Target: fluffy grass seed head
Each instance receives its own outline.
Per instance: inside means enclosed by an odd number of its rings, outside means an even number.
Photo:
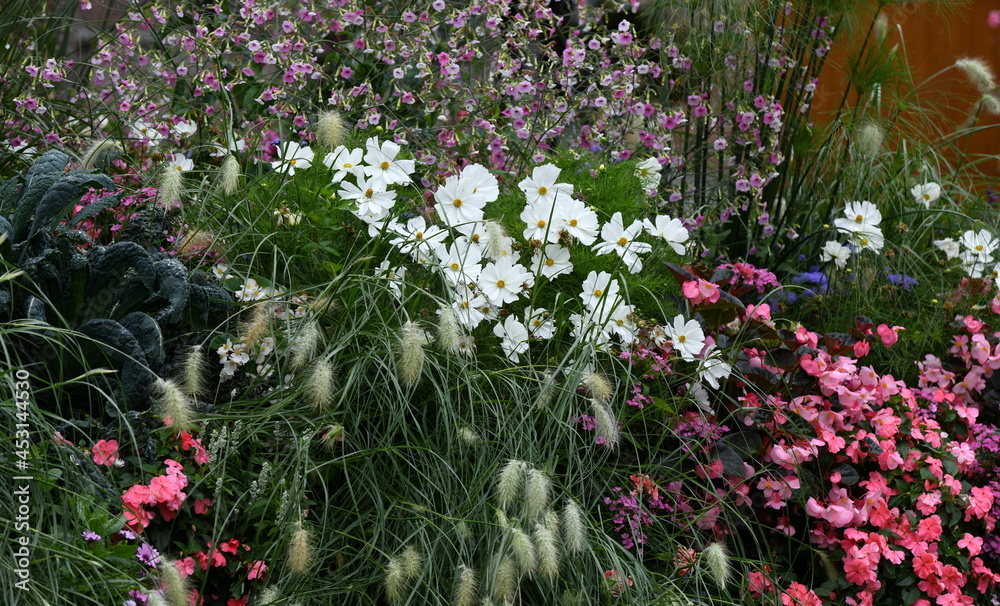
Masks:
[[[307,573],[313,566],[315,559],[315,553],[313,545],[311,532],[304,527],[301,521],[297,521],[289,543],[287,556],[288,558],[287,564],[289,570],[293,576],[297,576]]]
[[[81,157],[81,165],[83,169],[92,169],[103,168],[110,164],[113,159],[121,155],[121,149],[116,142],[109,140],[99,140],[92,143],[87,149]]]
[[[440,309],[438,313],[437,333],[438,339],[438,347],[443,351],[450,354],[458,353],[460,349],[462,336],[459,324],[455,315],[450,306],[445,306]]]
[[[961,58],[956,61],[955,66],[961,70],[981,94],[990,94],[996,91],[997,86],[995,77],[990,66],[980,59],[974,58]]]
[[[989,115],[1000,115],[1000,98],[993,94],[984,94],[981,99],[982,106]]]
[[[270,302],[264,301],[255,305],[251,313],[250,321],[246,324],[242,339],[245,344],[246,348],[250,348],[260,340],[272,334],[272,328],[275,315],[274,305]]]
[[[493,596],[499,601],[503,603],[513,602],[520,576],[517,570],[517,565],[511,556],[505,555],[501,560],[497,568],[496,574],[493,585]]]
[[[401,562],[396,559],[390,559],[386,569],[384,582],[387,601],[392,604],[396,604],[402,602],[407,583]]]
[[[603,375],[596,373],[591,373],[583,377],[582,381],[586,389],[589,396],[593,399],[605,404],[611,401],[614,394],[614,388],[610,381]]]
[[[488,258],[496,260],[505,255],[505,245],[507,236],[502,226],[497,222],[492,220],[485,221],[483,230],[487,240],[485,254]]]
[[[525,499],[527,510],[527,515],[531,518],[535,518],[541,515],[548,505],[550,494],[551,482],[545,472],[538,469],[533,468],[528,470],[525,485]]]
[[[147,594],[147,606],[170,606],[165,600],[162,595],[161,591],[153,591]]]
[[[279,590],[275,587],[268,587],[262,592],[252,604],[255,606],[268,606],[277,603],[281,596]]]
[[[474,446],[480,443],[482,439],[478,433],[475,430],[468,426],[460,426],[457,431],[459,441],[468,446]]]
[[[186,579],[181,574],[174,561],[160,556],[157,567],[162,585],[163,597],[165,602],[170,606],[187,606],[190,589]]]
[[[306,397],[314,409],[321,411],[327,409],[332,402],[336,389],[335,373],[331,362],[324,359],[316,362],[307,382]]]
[[[187,351],[182,360],[181,367],[181,386],[183,391],[191,398],[196,398],[200,395],[205,393],[207,389],[207,382],[205,372],[206,366],[206,362],[202,353],[202,346],[199,344],[193,346]]]
[[[861,155],[865,157],[873,157],[881,151],[884,139],[884,131],[881,126],[874,122],[867,122],[858,129],[854,143],[855,150]]]
[[[535,405],[540,409],[544,409],[550,404],[554,397],[556,392],[555,375],[551,370],[546,370],[541,373],[540,378],[540,384],[541,388]]]
[[[331,451],[335,450],[338,443],[342,442],[343,438],[344,429],[343,425],[337,424],[327,425],[321,436],[321,441],[324,447]]]
[[[591,413],[595,420],[596,430],[597,434],[605,439],[606,445],[612,449],[616,447],[620,437],[617,420],[615,419],[607,405],[595,399],[591,399]]]
[[[158,394],[158,410],[165,423],[169,422],[170,426],[174,432],[188,431],[193,428],[195,414],[192,400],[188,397],[177,383],[172,380],[165,380],[157,377],[155,388]]]
[[[310,361],[314,358],[318,348],[321,336],[322,336],[315,319],[304,324],[300,329],[294,341],[294,349],[291,366],[293,370],[300,370],[306,367]]]
[[[399,341],[399,353],[397,363],[398,380],[405,386],[413,385],[419,380],[421,373],[425,356],[424,347],[428,341],[425,331],[416,322],[408,321],[402,325]]]
[[[330,111],[324,113],[319,116],[317,125],[316,136],[317,142],[321,145],[329,149],[333,149],[342,144],[347,134],[347,129],[339,113],[335,111]]]
[[[538,572],[543,576],[550,580],[554,580],[559,573],[559,552],[557,538],[554,533],[541,523],[536,523],[534,530],[534,543],[536,555]]]
[[[499,506],[505,511],[514,501],[520,493],[527,465],[524,461],[511,459],[500,472],[497,487],[497,496]]]
[[[510,545],[512,553],[520,574],[526,574],[530,576],[536,569],[537,565],[536,553],[534,544],[528,534],[523,530],[516,526],[510,527]]]
[[[714,542],[703,550],[701,559],[706,565],[711,577],[717,586],[724,590],[732,579],[733,571],[728,551],[722,543]]]
[[[181,195],[183,192],[183,177],[182,172],[178,170],[174,170],[169,166],[165,166],[161,171],[158,190],[157,201],[160,206],[165,210],[170,211],[181,209]]]
[[[220,168],[218,178],[220,187],[225,195],[232,195],[238,189],[241,175],[241,169],[238,159],[230,153],[223,162]]]
[[[573,554],[582,553],[586,544],[586,537],[585,526],[582,512],[574,500],[568,499],[564,507],[562,517],[563,538],[565,547],[567,552]]]
[[[408,546],[398,558],[401,565],[405,581],[411,582],[417,579],[423,571],[423,557],[419,550],[412,546]]]
[[[463,564],[459,564],[456,579],[454,602],[455,606],[474,606],[475,604],[478,585],[478,579],[474,569]]]

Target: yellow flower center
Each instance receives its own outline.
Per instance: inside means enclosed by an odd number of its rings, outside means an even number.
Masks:
[[[554,265],[554,260],[550,258],[547,258],[545,261],[545,265],[550,267]]]
[[[544,228],[546,224],[546,221],[544,220],[539,220],[537,223],[537,227],[542,228]]]
[[[603,293],[601,289],[595,289],[593,292],[594,296],[599,298],[600,297],[604,294]]]
[[[477,243],[478,243],[480,239],[480,235],[478,234],[473,234],[471,238],[472,242]]]
[[[858,214],[857,216],[856,214],[855,221],[858,223],[863,223],[863,216],[860,214]]]
[[[292,159],[292,160],[289,161],[290,166],[294,166],[293,167],[297,164],[297,160]]]
[[[983,246],[981,245],[977,245],[976,244],[975,249],[980,252],[983,250]]]
[[[373,189],[369,188],[368,188],[365,193],[365,196],[369,198],[371,198],[373,195]]]
[[[456,198],[453,202],[453,205],[456,207],[461,207],[463,203],[464,202],[460,199]]]
[[[505,286],[505,281],[503,280],[498,280],[497,283],[496,282],[498,288],[504,288]]]
[[[415,233],[415,238],[418,239],[422,239],[423,237],[423,232],[419,231]]]
[[[460,307],[464,309],[468,309],[469,307],[469,302],[467,301],[463,301],[462,303],[461,301]]]
[[[548,190],[546,187],[542,186],[543,187],[539,187],[538,191],[540,195],[544,195],[543,196],[547,194]]]
[[[617,242],[619,246],[626,246],[628,242],[627,238],[623,237],[621,237]]]
[[[454,270],[458,270],[460,268],[459,264],[455,263],[453,263],[449,266]]]
[[[570,226],[576,227],[578,223],[578,220],[576,219],[571,219],[569,222]]]
[[[684,335],[679,335],[677,339],[679,343],[683,343],[686,342],[686,336]]]
[[[924,197],[925,201],[930,201],[931,197],[929,194],[925,193],[924,195],[923,193],[923,199]]]
[[[343,168],[348,169],[354,168],[353,167],[353,165],[349,163],[345,163],[344,165],[343,163]]]
[[[388,170],[390,166],[390,163],[386,161],[383,161],[380,165],[380,167],[384,170]]]

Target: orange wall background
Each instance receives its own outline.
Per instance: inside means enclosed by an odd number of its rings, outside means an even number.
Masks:
[[[952,133],[968,119],[979,95],[962,71],[955,68],[939,73],[954,65],[957,59],[967,57],[982,59],[996,75],[1000,70],[1000,28],[990,28],[988,20],[991,11],[1000,11],[1000,0],[973,0],[962,5],[941,9],[930,8],[926,2],[907,2],[889,6],[882,10],[888,18],[888,37],[885,43],[888,47],[898,44],[901,52],[905,52],[920,96],[941,110],[933,120],[943,132]],[[843,41],[839,50],[836,44],[822,75],[814,116],[822,122],[840,100],[846,80],[842,67],[848,54]],[[975,156],[1000,156],[1000,117],[981,112],[976,122],[976,127],[995,126],[959,140],[958,146]],[[978,164],[986,174],[1000,176],[1000,160],[988,157]],[[825,87],[827,94],[820,93]]]

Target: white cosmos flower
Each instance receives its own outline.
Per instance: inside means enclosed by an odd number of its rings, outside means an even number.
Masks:
[[[537,240],[543,242],[556,243],[559,239],[559,228],[555,225],[557,217],[554,212],[554,208],[552,204],[540,202],[533,204],[528,204],[520,214],[520,219],[527,224],[522,236],[527,240]]]
[[[610,342],[610,336],[604,328],[603,323],[600,323],[595,320],[593,313],[589,312],[584,314],[571,314],[570,321],[573,326],[572,335],[581,340],[589,342],[599,350],[603,350]]]
[[[337,195],[343,199],[356,201],[358,207],[356,213],[360,217],[370,217],[376,221],[385,217],[393,206],[397,194],[393,191],[386,191],[384,187],[366,180],[362,177],[358,177],[358,184],[356,185],[348,181],[343,181]]]
[[[294,141],[287,141],[282,143],[279,149],[279,160],[271,162],[272,168],[276,171],[282,172],[287,171],[288,176],[294,176],[296,169],[307,169],[311,167],[311,163],[314,158],[314,151],[309,147]]]
[[[364,158],[365,164],[364,173],[375,181],[386,186],[396,184],[405,184],[411,182],[410,175],[415,171],[415,164],[413,160],[397,160],[396,157],[401,149],[399,145],[392,141],[386,141],[380,144],[377,137],[371,137],[366,142],[366,152]]]
[[[435,250],[440,260],[440,266],[445,277],[451,285],[470,283],[475,283],[482,271],[481,261],[482,255],[479,249],[456,241],[449,247],[440,246]]]
[[[617,281],[612,278],[611,273],[591,271],[588,275],[583,284],[583,291],[581,294],[581,298],[588,310],[593,310],[601,308],[609,309],[608,301],[614,301],[617,297],[620,287]]]
[[[704,383],[708,383],[714,390],[719,388],[719,380],[727,378],[730,374],[732,370],[732,366],[726,362],[721,353],[717,350],[715,345],[710,345],[705,350],[702,363],[699,368],[699,382]]]
[[[364,175],[364,168],[362,165],[364,150],[359,148],[351,150],[342,145],[324,157],[323,162],[329,169],[336,171],[332,179],[332,183],[339,183],[349,174],[353,175],[360,180]]]
[[[658,187],[661,179],[661,174],[662,166],[656,157],[651,157],[637,164],[635,174],[640,180],[641,186],[645,189],[654,189]]]
[[[531,178],[526,178],[519,183],[519,188],[525,193],[529,206],[540,202],[552,205],[559,194],[569,197],[573,192],[573,185],[564,183],[556,183],[561,170],[553,164],[547,164],[533,169]]]
[[[459,285],[454,292],[451,308],[460,324],[470,331],[474,329],[487,317],[482,308],[489,306],[487,299],[481,294],[476,292],[471,288],[465,285]]]
[[[704,332],[696,320],[685,321],[683,315],[678,315],[673,319],[673,324],[666,327],[666,331],[675,351],[686,361],[693,361],[704,346],[705,338]]]
[[[849,234],[850,243],[858,248],[862,250],[870,250],[877,253],[884,247],[884,237],[880,228],[874,227],[864,231],[855,232]]]
[[[450,175],[435,193],[435,208],[438,214],[446,224],[453,227],[462,224],[475,223],[481,221],[484,215],[483,209],[488,200],[485,195],[473,192],[474,188],[472,181]]]
[[[549,312],[542,308],[534,308],[530,306],[524,310],[524,323],[527,328],[530,335],[536,338],[543,339],[551,339],[555,332],[555,326],[554,317]]]
[[[542,275],[551,280],[560,275],[571,273],[573,269],[573,265],[570,260],[570,250],[557,244],[547,244],[543,248],[536,251],[532,258],[532,263],[533,273]]]
[[[838,269],[844,269],[849,259],[851,252],[849,248],[834,240],[831,240],[826,242],[823,248],[822,261],[826,263],[833,261]]]
[[[987,230],[984,229],[977,232],[971,230],[964,232],[960,239],[960,242],[965,252],[976,257],[982,262],[984,262],[991,257],[998,245],[996,238]]]
[[[930,182],[915,186],[909,190],[916,202],[922,204],[925,208],[929,208],[931,204],[939,198],[941,193],[941,188],[939,184],[934,182]]]
[[[947,259],[953,259],[958,257],[961,249],[959,243],[953,239],[949,238],[947,238],[940,240],[935,240],[931,243],[945,254]]]
[[[658,215],[655,219],[655,223],[646,218],[643,222],[643,226],[649,235],[663,239],[677,254],[681,255],[685,254],[685,250],[684,243],[687,242],[690,236],[688,231],[680,220],[676,218],[672,218],[668,215]]]
[[[596,212],[585,205],[581,200],[571,199],[560,199],[560,205],[557,211],[559,215],[558,224],[560,231],[564,230],[572,237],[584,245],[590,246],[597,240],[599,224]]]
[[[171,156],[166,168],[168,170],[175,170],[180,172],[184,172],[192,170],[194,166],[193,161],[178,153]]]
[[[513,263],[509,258],[505,258],[490,263],[484,267],[480,275],[478,283],[480,289],[487,298],[493,305],[498,306],[516,301],[522,289],[522,285],[530,280],[531,276],[522,265]]]
[[[158,129],[151,124],[143,121],[137,121],[130,124],[129,128],[132,138],[137,139],[141,142],[148,141],[148,145],[156,147],[163,138]]]
[[[505,354],[513,363],[519,363],[519,354],[524,353],[528,350],[528,332],[526,327],[513,315],[509,315],[503,323],[496,324],[493,328],[494,334],[502,339],[501,346]]]
[[[386,225],[395,232],[396,237],[389,242],[405,254],[411,254],[415,259],[432,255],[434,249],[441,245],[447,236],[447,232],[435,226],[428,226],[422,216],[418,216],[409,219],[405,226],[393,222]]]
[[[625,346],[630,348],[636,337],[637,330],[637,326],[633,319],[634,317],[634,306],[626,304],[620,298],[616,305],[612,307],[610,315],[604,327],[605,332],[616,335]]]
[[[392,267],[389,261],[385,259],[376,269],[375,273],[376,277],[385,279],[390,290],[397,299],[402,299],[402,294],[403,278],[405,277],[406,269],[404,266],[396,267]]]
[[[488,204],[497,200],[499,196],[499,188],[497,179],[484,166],[477,164],[472,164],[465,167],[461,173],[461,179],[470,185],[473,193],[483,196]]]
[[[877,228],[882,218],[881,214],[875,205],[868,201],[856,201],[848,203],[844,211],[846,218],[839,218],[835,220],[835,225],[839,232],[851,234],[869,232],[874,228]]]
[[[637,273],[642,270],[642,261],[639,255],[650,251],[652,247],[647,243],[635,241],[635,237],[642,233],[642,223],[635,220],[628,228],[624,227],[621,212],[615,212],[610,221],[603,226],[601,233],[603,241],[594,246],[593,250],[598,254],[608,254],[612,252],[616,253],[622,260],[631,273]]]

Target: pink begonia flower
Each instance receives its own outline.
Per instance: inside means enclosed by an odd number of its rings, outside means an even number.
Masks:
[[[685,281],[682,287],[682,291],[685,297],[691,300],[692,303],[696,305],[704,302],[713,303],[717,302],[721,295],[718,285],[699,278],[697,281]]]
[[[266,562],[258,560],[250,564],[247,579],[250,580],[258,579],[263,577],[267,570]]]
[[[904,329],[903,327],[897,326],[890,327],[884,324],[880,324],[876,330],[883,343],[886,347],[890,347],[898,341],[898,336],[897,332]]]
[[[989,12],[987,20],[987,25],[991,28],[997,29],[996,28],[1000,27],[1000,10],[993,10]]]
[[[117,453],[120,444],[115,440],[106,441],[102,439],[93,445],[92,452],[94,463],[100,465],[114,466],[118,460]]]

